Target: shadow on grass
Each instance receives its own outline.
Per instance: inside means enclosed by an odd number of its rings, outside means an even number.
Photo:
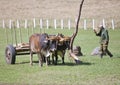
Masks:
[[[84,65],[91,65],[95,63],[84,62],[82,61],[78,64],[77,64],[74,62],[65,62],[65,64],[62,64],[59,60],[57,65],[52,64],[52,61],[49,66],[71,66]],[[24,64],[29,63],[31,62],[27,61],[25,62],[15,63],[18,64]],[[33,61],[33,63],[40,63],[37,61]],[[44,61],[44,63],[45,63],[45,62]]]
[[[23,64],[30,63],[30,61],[23,61],[25,62],[15,63],[16,64]],[[33,63],[40,63],[37,61],[33,61]]]
[[[66,62],[65,64],[59,63],[58,62],[57,66],[72,66],[85,65],[91,65],[95,63],[84,62],[82,61],[78,64],[77,64],[74,62]]]
[[[120,54],[119,57],[117,54],[116,58],[120,58]],[[114,59],[114,56],[113,57]]]

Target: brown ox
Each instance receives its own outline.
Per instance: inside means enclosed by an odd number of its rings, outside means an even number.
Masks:
[[[32,63],[33,53],[37,53],[39,61],[39,66],[41,67],[43,64],[43,56],[45,56],[46,60],[46,65],[48,65],[48,63],[47,59],[50,55],[50,51],[55,51],[56,47],[56,37],[49,38],[51,37],[47,36],[49,35],[45,33],[43,34],[35,34],[31,35],[29,39],[30,51],[30,65],[32,65]]]

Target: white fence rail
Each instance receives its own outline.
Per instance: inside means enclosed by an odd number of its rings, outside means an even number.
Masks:
[[[10,30],[13,26],[13,22],[15,23],[15,27],[18,28],[26,28],[30,27],[32,28],[36,28],[38,27],[42,29],[45,28],[49,29],[52,28],[56,29],[59,28],[63,29],[65,28],[72,29],[70,28],[75,28],[76,23],[76,19],[66,19],[68,20],[64,19],[66,20],[62,19],[59,20],[55,19],[37,19],[33,18],[32,20],[26,20],[28,19],[22,20],[13,20],[15,21],[11,20],[6,20],[8,21],[2,20],[1,27],[2,28],[10,28]],[[108,28],[110,28],[114,30],[116,28],[115,23],[113,19],[110,19],[112,20],[108,22],[104,19],[103,18],[100,22],[99,20],[99,24],[98,21],[97,23],[95,19],[87,20],[88,19],[82,19],[80,22],[80,24],[79,28],[86,30],[90,28],[91,28],[93,29],[101,24],[105,27]]]

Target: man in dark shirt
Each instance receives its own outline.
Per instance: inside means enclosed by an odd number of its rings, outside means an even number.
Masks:
[[[100,38],[100,45],[101,43],[100,50],[100,55],[102,59],[103,55],[107,53],[110,57],[114,57],[113,56],[109,50],[108,51],[109,38],[108,30],[106,29],[101,25],[102,26],[97,27],[99,28],[94,29],[94,31],[97,37],[98,35]]]

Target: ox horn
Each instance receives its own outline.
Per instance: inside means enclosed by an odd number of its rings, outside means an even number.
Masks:
[[[64,40],[67,41],[71,39],[71,37],[64,37]]]
[[[64,38],[60,38],[60,40],[58,41],[63,42],[64,40]]]
[[[72,38],[70,37],[63,37],[65,38],[60,38],[59,42],[60,40],[60,42],[67,41],[68,41]]]

